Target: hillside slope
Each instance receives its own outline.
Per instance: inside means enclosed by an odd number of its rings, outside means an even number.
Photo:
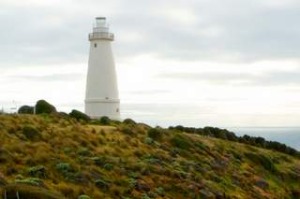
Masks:
[[[97,122],[88,123],[76,120],[66,115],[55,114],[53,115],[0,115],[0,181],[1,197],[9,199],[18,197],[22,199],[47,198],[52,199],[59,198],[82,199],[95,198],[136,198],[140,199],[157,198],[252,198],[300,198],[300,159],[285,154],[247,145],[174,130],[152,128],[144,124],[137,124],[130,119],[122,123],[116,122],[106,126],[101,125]]]

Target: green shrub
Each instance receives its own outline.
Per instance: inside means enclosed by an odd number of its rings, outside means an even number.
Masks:
[[[195,147],[196,147],[201,150],[207,150],[207,146],[203,143],[200,141],[198,141],[194,143]]]
[[[40,133],[38,131],[35,127],[31,126],[24,126],[22,130],[22,132],[25,136],[27,139],[32,140],[36,140],[41,137]]]
[[[40,114],[44,113],[48,114],[52,113],[56,113],[56,108],[52,105],[46,101],[44,100],[40,100],[36,103],[35,108],[35,110],[36,114]]]
[[[63,163],[59,163],[56,165],[56,169],[61,172],[72,172],[73,170],[70,164],[68,163],[67,163],[61,162]]]
[[[155,192],[160,196],[164,196],[165,192],[166,191],[162,188],[164,187],[159,187],[155,189]]]
[[[84,113],[77,110],[74,110],[74,109],[69,113],[69,117],[70,115],[71,117],[76,119],[77,120],[82,120],[87,122],[91,120],[91,118],[87,115]]]
[[[132,129],[132,127],[126,126],[125,126],[120,129],[122,133],[132,136],[135,135],[135,134]]]
[[[57,169],[60,170],[70,170],[70,164],[68,163],[58,163],[56,166]]]
[[[81,180],[82,176],[80,172],[76,172],[76,170],[68,163],[58,163],[56,166],[56,170],[60,172],[65,179],[72,182],[79,182]]]
[[[249,153],[245,153],[245,155],[248,159],[257,164],[259,164],[264,168],[269,171],[274,172],[276,171],[276,168],[272,160],[268,157],[262,154]]]
[[[18,179],[14,181],[17,183],[27,184],[30,185],[35,186],[39,186],[43,185],[43,183],[41,179],[37,178],[27,178],[23,179]]]
[[[129,171],[128,174],[129,177],[135,179],[137,179],[140,175],[140,173],[139,172]]]
[[[134,189],[137,185],[137,180],[134,178],[130,178],[128,181],[128,185],[130,189]]]
[[[87,195],[81,195],[77,198],[80,199],[92,199]]]
[[[144,141],[146,145],[147,144],[150,145],[154,144],[154,140],[152,138],[148,137],[146,137]]]
[[[65,154],[69,154],[74,151],[73,150],[73,149],[69,147],[65,147],[64,146],[63,151]]]
[[[92,157],[91,159],[93,160],[95,164],[102,167],[102,165],[103,167],[106,162],[107,161],[105,157]]]
[[[129,118],[128,118],[124,120],[123,123],[129,125],[135,126],[137,123],[133,120]]]
[[[162,129],[156,128],[150,128],[147,133],[148,135],[148,137],[152,138],[154,140],[161,140],[161,139],[163,135]]]
[[[110,163],[105,163],[103,167],[105,169],[109,171],[113,169],[114,167],[114,165]]]
[[[189,149],[191,146],[191,144],[189,140],[185,137],[181,135],[177,134],[173,136],[170,141],[173,146],[181,149]]]
[[[32,167],[28,169],[28,173],[30,176],[37,177],[41,177],[45,178],[46,176],[46,168],[43,166],[34,166],[36,167]]]
[[[110,117],[104,116],[102,117],[101,117],[99,121],[101,125],[110,125],[111,121],[109,118]]]
[[[88,148],[82,147],[78,149],[77,154],[81,156],[90,156],[91,154],[91,153]]]
[[[21,106],[18,110],[18,113],[21,114],[33,114],[34,112],[34,107],[26,105]]]
[[[106,181],[102,179],[98,179],[95,181],[95,185],[98,187],[106,190],[109,189],[109,182]]]
[[[145,155],[141,158],[148,164],[156,164],[162,162],[160,160],[153,155],[149,154]]]
[[[152,199],[147,195],[149,194],[146,193],[142,194],[142,195],[141,199]]]

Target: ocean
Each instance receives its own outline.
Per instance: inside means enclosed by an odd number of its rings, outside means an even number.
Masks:
[[[257,137],[259,136],[271,141],[277,141],[281,143],[283,143],[300,151],[300,127],[228,127],[230,128],[225,128],[235,133],[236,135],[241,136],[246,134],[251,136],[255,136]]]

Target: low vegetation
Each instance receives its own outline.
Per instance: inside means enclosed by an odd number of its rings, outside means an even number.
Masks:
[[[296,150],[293,148],[279,142],[273,141],[268,141],[261,137],[254,137],[247,135],[245,135],[241,137],[235,135],[234,133],[227,130],[213,127],[197,128],[189,127],[177,126],[175,127],[169,127],[170,130],[175,130],[188,133],[192,133],[221,139],[231,141],[242,143],[254,146],[263,148],[270,149],[284,153],[294,156],[299,157],[300,159],[300,153]]]
[[[41,100],[37,101],[37,102],[35,106],[35,113],[38,114],[43,114],[43,113],[47,114],[56,113],[56,108],[52,105],[46,101],[44,100]]]
[[[138,123],[130,119],[126,119],[122,122],[114,121],[106,117],[96,120],[92,120],[80,112],[75,111],[71,114],[59,113],[55,111],[34,115],[28,113],[15,115],[5,114],[0,114],[0,198],[44,199],[82,199],[119,198],[123,199],[198,198],[239,198],[243,199],[262,198],[300,198],[300,160],[298,151],[291,152],[291,148],[278,143],[270,142],[260,138],[246,137],[238,137],[233,133],[222,129],[207,127],[202,129],[190,128],[179,126],[166,129],[158,127],[153,128],[145,124]]]

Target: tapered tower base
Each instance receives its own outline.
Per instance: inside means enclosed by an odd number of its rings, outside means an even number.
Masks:
[[[86,100],[85,103],[85,111],[91,118],[95,119],[105,116],[109,117],[111,119],[118,120],[122,119],[120,117],[120,112],[119,107],[120,101],[118,100],[108,100],[102,99],[104,100]],[[100,112],[98,111],[101,110]]]

